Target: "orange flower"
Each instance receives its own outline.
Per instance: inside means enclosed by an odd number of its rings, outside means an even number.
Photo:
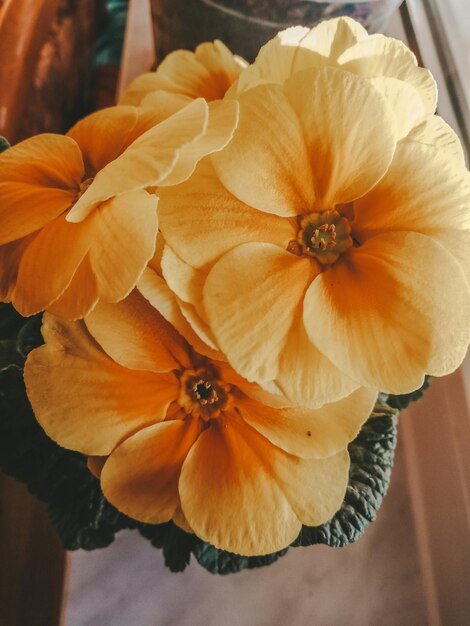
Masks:
[[[135,79],[121,97],[120,104],[167,107],[168,114],[174,112],[195,98],[202,97],[209,101],[222,99],[227,91],[236,80],[247,64],[242,58],[232,54],[228,48],[220,41],[208,42],[199,45],[194,53],[186,50],[180,50],[170,53],[157,68],[156,72],[145,73]]]
[[[336,67],[367,79],[388,101],[395,115],[398,139],[403,137],[426,116],[432,115],[436,109],[437,92],[435,82],[430,72],[418,66],[415,56],[401,41],[379,34],[369,35],[361,25],[348,17],[341,17],[322,22],[313,28],[293,27],[281,32],[261,49],[254,63],[243,72],[230,92],[234,96],[254,86],[268,82],[283,84],[297,72],[310,68]]]
[[[469,341],[470,295],[465,273],[470,277],[470,176],[455,148],[454,136],[441,125],[439,145],[429,145],[418,129],[397,143],[393,118],[388,103],[369,81],[338,69],[326,67],[298,72],[283,85],[261,85],[239,95],[240,122],[233,140],[223,151],[203,161],[191,179],[160,194],[160,226],[167,245],[162,258],[162,272],[171,289],[204,320],[228,361],[242,375],[261,384],[274,380],[287,399],[312,408],[346,395],[361,384],[392,393],[404,393],[421,386],[424,374],[443,375],[460,365]]]
[[[209,105],[199,98],[168,120],[160,122],[162,115],[158,109],[147,111],[130,106],[114,107],[91,115],[74,126],[66,136],[46,134],[27,139],[0,155],[0,300],[12,302],[21,314],[28,315],[47,309],[67,318],[79,318],[91,310],[98,300],[117,301],[125,297],[132,289],[154,252],[157,229],[156,197],[146,192],[146,188],[177,183],[188,177],[201,157],[224,146],[230,139],[237,121],[237,103],[214,103]]]
[[[341,505],[348,479],[349,457],[346,449],[371,411],[376,393],[362,388],[348,398],[320,409],[280,408],[283,402],[241,379],[226,363],[213,361],[196,353],[136,290],[126,300],[114,305],[100,303],[84,322],[64,322],[46,313],[42,332],[47,343],[29,354],[25,369],[26,386],[35,414],[49,436],[61,445],[92,456],[90,467],[99,474],[105,497],[124,513],[143,522],[160,523],[172,519],[179,525],[220,548],[246,555],[269,553],[287,546],[298,534],[302,524],[319,525],[329,519]],[[265,406],[266,401],[278,407]]]

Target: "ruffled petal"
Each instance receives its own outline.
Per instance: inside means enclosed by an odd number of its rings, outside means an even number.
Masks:
[[[425,107],[422,99],[415,87],[401,80],[390,77],[378,77],[370,79],[371,84],[382,94],[389,104],[395,116],[396,130],[397,141],[407,136],[409,133],[425,115]]]
[[[92,183],[74,206],[68,216],[69,221],[82,221],[99,203],[126,192],[157,186],[171,171],[177,162],[183,148],[202,137],[207,129],[209,113],[207,103],[200,99],[193,102],[179,112],[147,131],[135,141],[116,159],[112,161],[98,172]]]
[[[183,465],[179,483],[181,506],[186,518],[196,534],[216,547],[244,555],[267,554],[286,547],[295,539],[301,528],[300,522],[289,504],[272,468],[276,450],[270,443],[241,421],[230,416],[223,424],[216,420],[202,433],[189,453]]]
[[[201,268],[213,263],[225,253],[240,244],[250,242],[271,242],[286,248],[290,240],[296,237],[296,229],[290,221],[279,216],[261,212],[248,206],[240,201],[223,186],[209,161],[204,160],[190,179],[176,188],[159,189],[159,213],[160,227],[167,243],[177,252],[179,257],[195,268]]]
[[[259,210],[283,216],[294,216],[312,206],[315,198],[311,169],[301,126],[296,115],[283,94],[281,87],[274,85],[262,85],[244,93],[239,97],[240,115],[237,131],[231,143],[221,152],[212,157],[213,164],[221,181],[230,192],[243,202]]]
[[[206,356],[220,360],[224,357],[217,351],[209,347],[195,332],[187,320],[183,315],[177,299],[175,295],[168,286],[165,280],[149,267],[145,270],[138,283],[137,288],[153,307],[157,309],[161,314],[188,342],[197,352]]]
[[[430,72],[423,68],[418,67],[416,57],[401,41],[379,34],[375,34],[360,41],[355,45],[347,49],[339,56],[338,62],[341,68],[367,78],[371,78],[379,76],[387,76],[399,79],[412,85],[420,94],[427,114],[433,114],[436,108],[437,96],[436,84]]]
[[[242,244],[225,255],[214,265],[208,276],[204,289],[204,303],[209,323],[221,349],[227,356],[231,365],[247,379],[262,382],[276,379],[280,354],[284,346],[289,340],[289,334],[299,305],[312,278],[313,262],[299,258],[274,245],[259,243]]]
[[[76,450],[88,455],[108,455],[121,440],[139,429],[164,419],[169,405],[178,395],[178,385],[176,377],[170,374],[158,374],[147,372],[137,372],[123,368],[111,360],[100,348],[87,331],[83,322],[65,322],[46,314],[44,318],[43,333],[46,343],[29,354],[25,368],[25,379],[27,392],[37,419],[48,435],[62,446]]]
[[[168,421],[145,428],[128,438],[115,449],[105,463],[101,476],[101,484],[105,497],[119,510],[132,518],[143,522],[156,524],[170,521],[179,505],[178,482],[183,462],[198,436],[200,429],[198,419]]]
[[[424,374],[441,375],[452,372],[463,360],[470,338],[470,294],[463,273],[458,264],[444,248],[429,237],[414,232],[402,233],[390,232],[370,239],[346,255],[344,259],[315,278],[306,295],[304,303],[304,323],[311,341],[339,368],[362,384],[394,394],[406,393],[421,386]]]
[[[369,417],[378,394],[373,390],[360,388],[349,396],[337,402],[327,404],[316,410],[297,407],[278,409],[268,407],[258,402],[246,399],[237,404],[243,419],[276,446],[293,455],[304,458],[324,458],[329,457],[345,449],[358,433],[362,425]]]
[[[0,244],[4,244],[29,234],[48,224],[74,203],[84,172],[84,167],[80,150],[76,142],[67,137],[51,134],[43,134],[26,140],[3,152],[0,158]]]
[[[100,298],[107,301],[116,302],[127,296],[134,287],[155,251],[155,244],[158,230],[157,219],[157,201],[156,197],[144,191],[134,191],[113,198],[99,207],[90,217],[91,230],[90,237],[90,260],[97,282]]]
[[[100,302],[85,320],[88,330],[106,353],[116,362],[125,367],[136,370],[147,370],[157,372],[165,372],[189,366],[189,360],[186,346],[184,341],[172,327],[148,301],[135,289],[126,299],[116,304],[108,304]]]
[[[462,145],[459,138],[450,126],[440,117],[436,115],[427,115],[420,123],[415,126],[405,139],[406,143],[414,142],[435,148],[442,155],[455,161],[459,164],[465,166],[465,157]]]
[[[299,118],[302,127],[315,180],[316,199],[315,206],[319,209],[331,208],[336,204],[349,202],[363,195],[376,184],[385,173],[392,159],[395,147],[395,124],[393,115],[384,98],[371,84],[358,77],[333,68],[306,70],[296,74],[286,83],[284,89]],[[304,205],[299,212],[305,213],[312,209],[312,205]]]

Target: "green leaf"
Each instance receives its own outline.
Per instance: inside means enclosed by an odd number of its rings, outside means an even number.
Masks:
[[[173,572],[182,572],[190,562],[191,555],[195,545],[201,541],[195,535],[187,533],[171,522],[168,523],[156,525],[146,524],[140,524],[138,528],[140,533],[151,542],[152,545],[157,548],[162,548],[166,566]]]
[[[403,410],[405,408],[411,403],[421,399],[421,398],[430,385],[431,376],[425,376],[424,382],[422,386],[418,389],[412,392],[407,394],[397,395],[384,395],[384,399],[388,405],[399,410]]]
[[[245,557],[222,550],[216,548],[205,542],[200,541],[195,547],[194,552],[196,558],[200,565],[213,574],[220,574],[224,575],[238,572],[244,569],[252,569],[271,564],[287,553],[287,548],[281,551],[267,555],[254,557]]]
[[[10,303],[0,303],[0,340],[7,339],[16,339],[18,333],[21,328],[26,322],[26,318],[22,317],[14,308]]]
[[[0,369],[13,365],[21,366],[23,363],[23,358],[19,353],[17,349],[17,344],[16,340],[0,340]]]
[[[0,135],[0,153],[4,151],[10,147],[10,144],[6,138]]]

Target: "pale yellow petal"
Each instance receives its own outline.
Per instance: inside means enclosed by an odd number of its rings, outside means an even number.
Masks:
[[[240,116],[237,130],[233,139],[226,149],[212,157],[212,161],[219,177],[225,187],[241,201],[259,210],[283,216],[294,216],[313,206],[315,196],[311,168],[304,139],[304,134],[300,122],[278,85],[264,85],[247,91],[240,96]]]
[[[204,304],[210,325],[220,347],[227,356],[229,363],[248,380],[260,382],[276,379],[280,355],[284,346],[289,339],[289,334],[299,305],[312,278],[313,263],[306,259],[299,258],[274,245],[260,243],[242,244],[224,255],[214,266],[208,276],[204,289]]]
[[[182,465],[189,451],[197,438],[200,428],[198,420],[175,420],[161,423],[141,430],[118,445],[106,462],[101,474],[101,484],[105,497],[119,510],[129,516],[142,522],[159,524],[170,520],[179,506],[178,482]]]
[[[406,143],[415,142],[438,149],[440,153],[462,165],[465,165],[465,158],[461,142],[457,135],[447,123],[440,117],[436,115],[428,115],[417,125],[413,129],[408,135],[405,140]]]
[[[425,109],[423,101],[418,91],[413,86],[408,83],[398,79],[390,77],[377,77],[370,79],[371,84],[383,95],[389,104],[394,114],[397,134],[397,141],[407,136],[409,133],[425,115]]]
[[[65,322],[46,314],[44,318],[43,333],[47,344],[34,350],[28,357],[25,368],[25,379],[28,396],[37,419],[48,435],[62,446],[76,450],[88,455],[104,456],[110,453],[119,441],[141,428],[158,422],[164,418],[169,404],[178,396],[178,380],[171,374],[159,374],[133,371],[119,366],[104,353],[88,333],[83,322]]]
[[[395,125],[393,115],[384,98],[371,84],[358,77],[334,68],[323,68],[299,72],[286,83],[284,89],[300,120],[307,147],[315,181],[316,197],[315,206],[319,209],[328,209],[339,203],[347,203],[363,195],[376,184],[385,173],[392,159],[395,147]],[[307,212],[313,206],[304,204],[300,212]]]
[[[362,384],[391,393],[406,393],[421,386],[424,374],[441,375],[452,372],[463,360],[470,338],[470,294],[463,272],[452,256],[440,245],[427,236],[414,232],[402,233],[391,232],[373,237],[346,255],[344,259],[315,278],[306,295],[304,303],[304,323],[311,341],[339,368]]]
[[[241,202],[223,186],[209,161],[204,160],[190,179],[176,188],[159,189],[159,213],[160,227],[167,242],[185,262],[196,268],[202,268],[214,263],[219,257],[241,243],[252,242],[271,242],[286,248],[290,240],[296,237],[296,228],[290,221],[269,213],[264,213],[252,208]]]

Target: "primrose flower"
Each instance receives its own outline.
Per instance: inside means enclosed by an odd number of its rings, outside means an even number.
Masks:
[[[335,67],[362,77],[371,82],[388,100],[395,115],[398,138],[405,136],[425,116],[431,115],[436,111],[437,92],[435,82],[430,72],[418,66],[415,56],[401,41],[379,34],[369,35],[359,23],[348,17],[341,17],[322,22],[313,28],[293,27],[281,32],[261,49],[254,63],[245,70],[229,93],[235,97],[247,89],[263,83],[270,82],[282,84],[297,72],[310,68]]]
[[[154,253],[157,230],[157,199],[153,193],[155,186],[178,183],[188,177],[201,157],[224,146],[230,139],[237,121],[237,103],[207,103],[199,98],[169,119],[160,122],[162,115],[157,109],[151,111],[129,106],[112,107],[89,116],[72,128],[67,135],[43,134],[23,141],[0,154],[0,300],[11,301],[22,315],[30,315],[45,309],[70,319],[82,317],[100,300],[117,301],[128,295]]]
[[[143,522],[160,523],[171,520],[215,546],[245,555],[265,554],[284,548],[296,538],[303,523],[316,526],[328,520],[341,505],[348,480],[349,460],[347,446],[370,414],[377,393],[361,388],[348,398],[316,410],[282,407],[284,403],[238,376],[227,364],[197,354],[187,343],[136,290],[125,300],[117,304],[99,304],[85,321],[65,322],[46,313],[43,326],[44,344],[29,355],[25,369],[27,392],[37,418],[49,436],[61,445],[91,456],[90,467],[99,475],[105,497],[122,512]]]
[[[202,97],[209,101],[222,99],[227,91],[236,80],[247,65],[241,57],[232,54],[228,48],[220,41],[208,42],[199,45],[194,52],[179,50],[171,53],[164,59],[155,72],[146,73],[136,78],[120,98],[120,104],[167,107],[168,112],[174,112],[197,97]]]
[[[441,124],[439,146],[428,145],[418,129],[398,143],[390,104],[370,81],[330,66],[298,72],[282,85],[257,86],[239,95],[240,119],[233,141],[222,151],[203,161],[189,181],[160,193],[160,225],[166,244],[160,266],[170,288],[203,319],[230,364],[245,378],[263,384],[274,380],[281,393],[299,405],[315,407],[346,395],[362,384],[397,395],[420,387],[425,373],[438,376],[451,372],[462,362],[470,338],[470,176],[455,148],[454,135]]]

